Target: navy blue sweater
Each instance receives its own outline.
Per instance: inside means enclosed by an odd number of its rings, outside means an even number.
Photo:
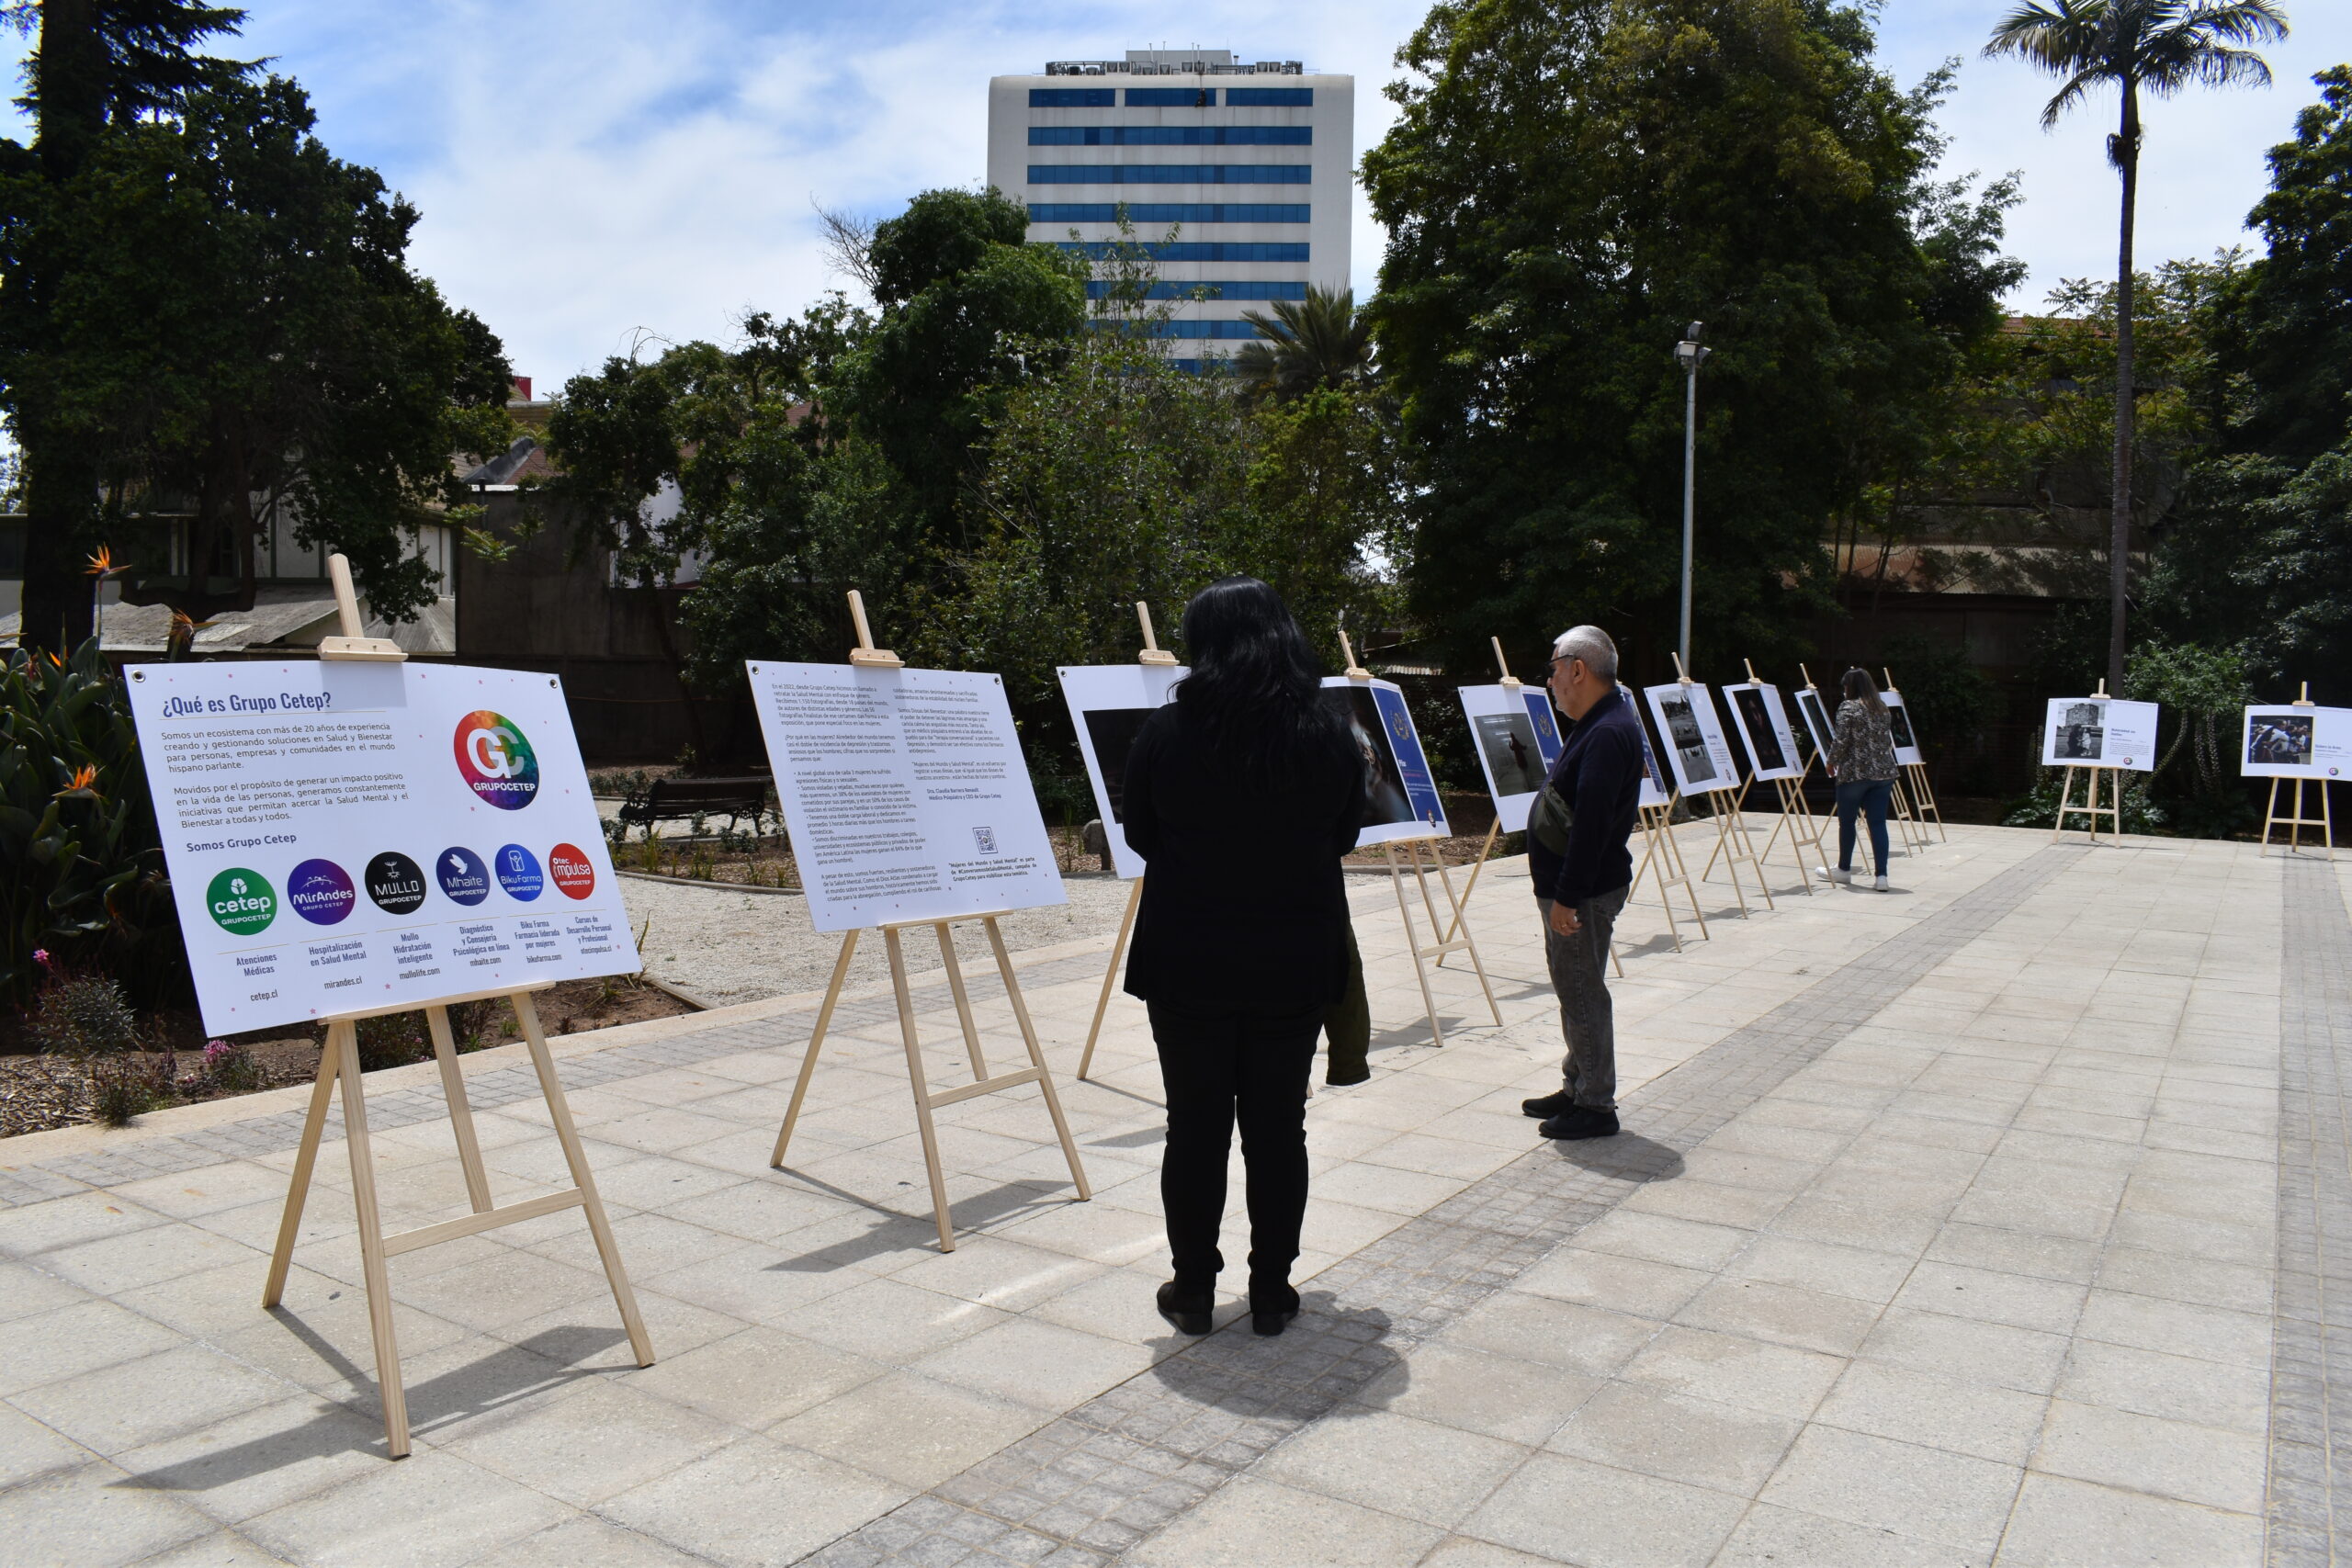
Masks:
[[[1564,750],[1549,774],[1549,784],[1571,807],[1575,817],[1566,855],[1552,855],[1530,834],[1527,842],[1535,897],[1576,904],[1630,884],[1633,863],[1626,844],[1635,823],[1643,770],[1640,722],[1631,705],[1613,691],[1595,704],[1582,721],[1562,721]]]

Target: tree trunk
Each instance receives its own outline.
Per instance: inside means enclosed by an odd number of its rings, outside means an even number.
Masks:
[[[2122,694],[2126,659],[2129,552],[2133,492],[2132,473],[2135,413],[2133,321],[2134,294],[2133,244],[2140,128],[2135,90],[2128,81],[2124,86],[2120,133],[2111,141],[2111,158],[2120,171],[2121,186],[2117,312],[2117,369],[2110,520],[2110,626],[2107,681],[2110,695]]]

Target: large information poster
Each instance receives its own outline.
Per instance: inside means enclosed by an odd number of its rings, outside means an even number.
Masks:
[[[1170,698],[1173,687],[1188,672],[1182,666],[1131,665],[1059,668],[1058,674],[1118,876],[1130,879],[1144,874],[1145,862],[1128,844],[1124,835],[1124,788],[1127,758],[1143,723]]]
[[[221,1034],[572,978],[634,973],[640,968],[559,681],[550,675],[441,665],[309,661],[135,665],[126,672],[131,705],[205,1026]]]
[[[1542,686],[1505,686],[1498,683],[1457,689],[1503,832],[1523,832],[1531,807],[1563,747],[1548,693]]]
[[[1740,787],[1737,770],[1709,690],[1705,683],[1675,682],[1643,689],[1665,740],[1668,760],[1685,796]]]
[[[2342,778],[2352,761],[2352,709],[2290,705],[2247,706],[2245,711],[2242,776],[2327,779]]]
[[[828,931],[1065,903],[1066,896],[999,676],[986,673],[842,665],[749,661],[747,667],[777,791],[816,930]]]
[[[1752,762],[1754,778],[1770,781],[1800,777],[1804,769],[1779,688],[1773,684],[1751,682],[1727,685],[1724,690],[1744,745]]]
[[[1323,699],[1337,712],[1364,763],[1368,800],[1358,848],[1400,840],[1445,836],[1449,832],[1442,802],[1400,688],[1391,682],[1335,676],[1323,679]]]
[[[2041,761],[2046,766],[2098,766],[2152,772],[2156,763],[2155,746],[2159,708],[2158,704],[2095,697],[2048,699]]]

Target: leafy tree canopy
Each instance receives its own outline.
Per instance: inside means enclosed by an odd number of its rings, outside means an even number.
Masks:
[[[1683,379],[1669,354],[1688,321],[1701,320],[1714,353],[1702,377],[1695,627],[1704,662],[1785,647],[1792,615],[1822,602],[1826,527],[1918,432],[1906,414],[1950,373],[1961,344],[1996,321],[2000,198],[1969,206],[1924,180],[1939,147],[1930,118],[1947,73],[1906,95],[1869,62],[1873,38],[1865,12],[1819,0],[1441,0],[1398,57],[1419,77],[1392,87],[1400,119],[1364,164],[1373,209],[1392,232],[1375,311],[1384,366],[1423,465],[1411,581],[1414,605],[1465,666],[1493,631],[1527,649],[1578,619],[1612,626],[1652,668],[1671,640],[1680,500]]]

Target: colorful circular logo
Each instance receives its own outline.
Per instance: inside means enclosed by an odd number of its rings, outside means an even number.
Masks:
[[[481,858],[463,847],[453,847],[442,852],[435,863],[436,879],[446,897],[462,906],[479,905],[487,897],[491,885],[489,869]]]
[[[535,753],[520,728],[498,713],[479,709],[461,717],[455,730],[454,748],[458,767],[468,786],[482,800],[502,809],[515,810],[530,805],[539,786],[539,773]]]
[[[270,925],[277,911],[277,897],[269,883],[258,874],[245,868],[231,868],[217,874],[206,892],[209,912],[220,927],[237,936],[257,932]]]
[[[548,871],[559,891],[567,897],[576,900],[587,898],[594,891],[595,876],[593,862],[576,847],[569,843],[560,843],[551,850],[548,859]]]
[[[393,851],[372,857],[366,869],[365,879],[368,894],[378,906],[389,913],[404,916],[421,906],[426,895],[423,871],[411,858]]]
[[[518,844],[507,844],[498,851],[495,859],[496,874],[500,885],[508,895],[519,901],[535,900],[543,889],[544,880],[539,863],[528,850]]]
[[[323,859],[311,859],[299,863],[289,874],[287,901],[300,916],[314,924],[332,925],[346,918],[356,903],[356,892],[351,878],[338,864]]]

